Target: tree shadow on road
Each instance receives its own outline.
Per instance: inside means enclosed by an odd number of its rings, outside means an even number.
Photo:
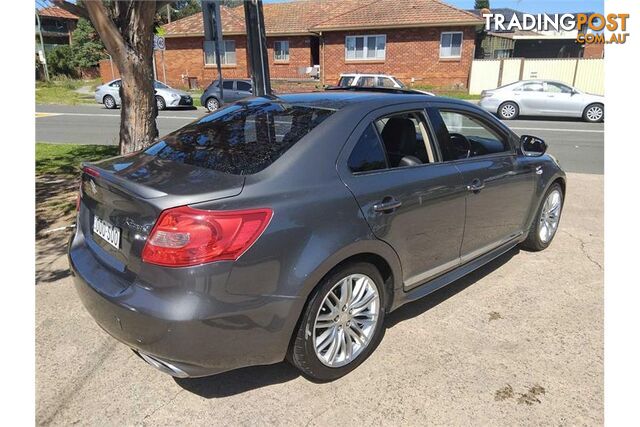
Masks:
[[[175,382],[184,389],[207,399],[227,397],[263,387],[290,381],[301,375],[297,369],[285,362],[272,365],[247,367],[203,378],[174,378]],[[502,266],[518,253],[520,249],[514,248],[477,270],[426,297],[411,303],[407,304],[385,317],[385,329],[393,327],[403,321],[417,316],[427,311],[467,288]]]

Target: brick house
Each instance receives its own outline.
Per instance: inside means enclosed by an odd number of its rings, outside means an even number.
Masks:
[[[55,6],[38,9],[36,11],[39,18],[43,41],[45,50],[48,51],[59,45],[69,45],[72,41],[72,33],[75,29],[79,18],[67,11]],[[38,22],[36,19],[36,50],[41,51],[38,29]]]
[[[390,0],[300,0],[290,2],[263,4],[271,79],[307,79],[306,68],[320,65],[320,79],[323,84],[335,84],[341,72],[364,72],[392,74],[408,83],[443,87],[456,85],[467,86],[470,67],[474,56],[476,32],[484,23],[479,17],[436,0],[410,0],[401,2]],[[202,14],[197,14],[165,25],[166,49],[163,60],[156,52],[157,75],[160,80],[166,75],[167,84],[178,87],[207,86],[217,75],[213,46],[205,42]],[[221,8],[224,44],[222,55],[222,71],[225,78],[249,78],[246,50],[244,8]]]

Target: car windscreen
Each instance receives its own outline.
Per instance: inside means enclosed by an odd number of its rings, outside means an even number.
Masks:
[[[159,89],[165,89],[169,88],[168,86],[158,81],[155,81],[154,84],[154,88]]]
[[[247,175],[259,172],[273,163],[295,144],[332,114],[336,110],[273,102],[249,102],[240,104],[235,104],[211,114],[168,135],[160,141],[145,150],[146,154],[173,161],[236,175]]]
[[[396,78],[395,81],[399,84],[401,88],[407,88],[407,86],[400,80]]]

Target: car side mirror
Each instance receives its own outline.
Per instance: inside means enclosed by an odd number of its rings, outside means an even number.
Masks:
[[[543,139],[534,136],[528,135],[522,135],[520,139],[520,146],[522,151],[525,156],[532,157],[537,157],[541,156],[545,153],[547,149],[547,145]]]

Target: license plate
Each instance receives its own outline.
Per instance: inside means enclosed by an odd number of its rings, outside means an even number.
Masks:
[[[115,248],[119,249],[121,229],[114,226],[108,222],[94,215],[93,232]]]

